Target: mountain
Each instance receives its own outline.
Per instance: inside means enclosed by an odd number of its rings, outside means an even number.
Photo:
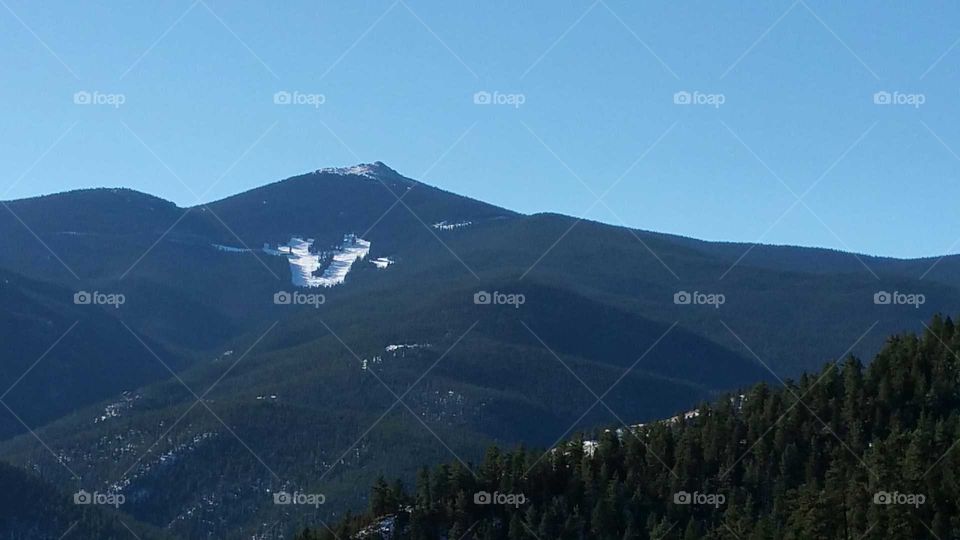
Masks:
[[[960,518],[956,503],[960,493],[955,475],[960,459],[953,448],[959,435],[957,407],[960,403],[960,364],[954,352],[960,345],[960,333],[950,319],[935,318],[922,335],[894,335],[869,367],[852,357],[781,389],[760,384],[741,394],[731,394],[680,417],[633,428],[601,430],[596,439],[573,438],[548,451],[519,449],[506,452],[491,447],[482,463],[467,465],[453,460],[419,472],[415,488],[405,490],[402,482],[387,483],[382,477],[371,484],[368,512],[326,525],[315,523],[298,533],[297,540],[345,538],[389,540],[448,538],[483,539],[537,538],[619,540],[623,538],[726,539],[887,538],[956,538],[960,532]]]
[[[114,313],[118,307],[74,304],[75,291],[53,284],[38,282],[0,269],[0,341],[3,345],[0,367],[0,400],[7,408],[0,416],[0,439],[8,437],[59,418],[79,408],[119,395],[124,390],[169,377],[171,372],[185,367],[187,360],[146,339],[145,341],[126,329]],[[166,358],[167,368],[155,359],[151,350]]]
[[[715,244],[550,214],[524,215],[431,187],[375,163],[300,175],[208,204],[185,208],[130,190],[87,190],[8,202],[0,213],[0,266],[10,283],[0,317],[11,323],[4,342],[18,343],[2,374],[11,385],[74,321],[81,321],[11,391],[0,458],[56,485],[75,487],[75,473],[89,489],[114,490],[127,495],[126,514],[182,538],[278,535],[364,506],[367,486],[381,473],[411,481],[420,465],[451,458],[477,462],[488,444],[551,446],[576,431],[610,424],[622,426],[669,417],[736,388],[798,376],[848,352],[872,356],[889,333],[920,329],[935,311],[956,311],[960,305],[960,267],[955,256],[937,262],[869,259],[870,272],[853,255],[800,248]],[[325,494],[323,506],[276,505],[272,495],[284,490]],[[73,304],[74,293],[123,294],[122,305]],[[873,301],[882,292],[897,293],[888,304]],[[30,398],[39,392],[60,392],[55,400]],[[300,288],[303,283],[337,284],[328,288]]]
[[[74,494],[62,492],[53,486],[20,469],[0,463],[0,483],[4,488],[0,493],[0,537],[7,538],[46,540],[60,540],[64,538],[83,538],[111,540],[138,538],[145,540],[169,540],[169,536],[156,528],[144,525],[108,505],[79,505],[74,503]]]

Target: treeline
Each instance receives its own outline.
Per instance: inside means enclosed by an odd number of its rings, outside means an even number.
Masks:
[[[960,435],[960,330],[949,318],[934,318],[922,336],[904,335],[892,337],[868,368],[853,357],[776,388],[763,384],[700,407],[689,418],[645,426],[629,431],[605,430],[593,445],[579,437],[550,452],[490,449],[482,464],[470,468],[456,461],[420,472],[413,492],[381,480],[373,486],[368,513],[347,517],[337,524],[301,531],[297,540],[364,538],[508,540],[709,538],[739,540],[792,539],[877,539],[957,538],[960,534],[960,449],[954,446]]]

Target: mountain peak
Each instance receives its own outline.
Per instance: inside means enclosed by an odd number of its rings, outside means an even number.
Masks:
[[[315,173],[322,174],[331,174],[343,176],[361,176],[372,179],[379,180],[389,176],[397,175],[398,173],[387,165],[380,161],[376,161],[372,163],[362,163],[347,167],[333,167],[318,169]]]

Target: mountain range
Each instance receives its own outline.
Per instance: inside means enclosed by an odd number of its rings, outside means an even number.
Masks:
[[[675,415],[737,388],[763,382],[777,385],[852,353],[870,359],[890,334],[919,330],[937,312],[956,312],[960,302],[960,257],[902,260],[811,248],[709,242],[553,214],[525,215],[425,185],[378,162],[306,173],[206,204],[186,208],[128,189],[88,189],[2,203],[0,214],[0,404],[0,457],[21,482],[34,485],[58,516],[77,509],[61,504],[78,490],[124,494],[125,502],[117,509],[84,508],[83,516],[61,520],[95,527],[121,519],[146,537],[276,537],[365,506],[368,486],[380,473],[412,480],[418,466],[450,460],[477,462],[487,444],[551,447],[577,431],[603,425],[630,425]],[[323,493],[324,505],[277,505],[275,493]],[[22,521],[1,519],[0,532],[31,538],[56,537],[52,531],[32,533]],[[303,288],[304,279],[334,286]]]

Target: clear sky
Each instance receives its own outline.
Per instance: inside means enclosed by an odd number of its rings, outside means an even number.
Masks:
[[[407,176],[525,213],[552,211],[640,228],[709,239],[821,246],[901,257],[960,252],[960,114],[960,4],[950,2],[710,1],[699,2],[592,0],[458,2],[425,0],[274,2],[191,0],[145,3],[0,0],[0,200],[86,187],[127,186],[187,205],[212,200],[315,168],[381,160]]]

